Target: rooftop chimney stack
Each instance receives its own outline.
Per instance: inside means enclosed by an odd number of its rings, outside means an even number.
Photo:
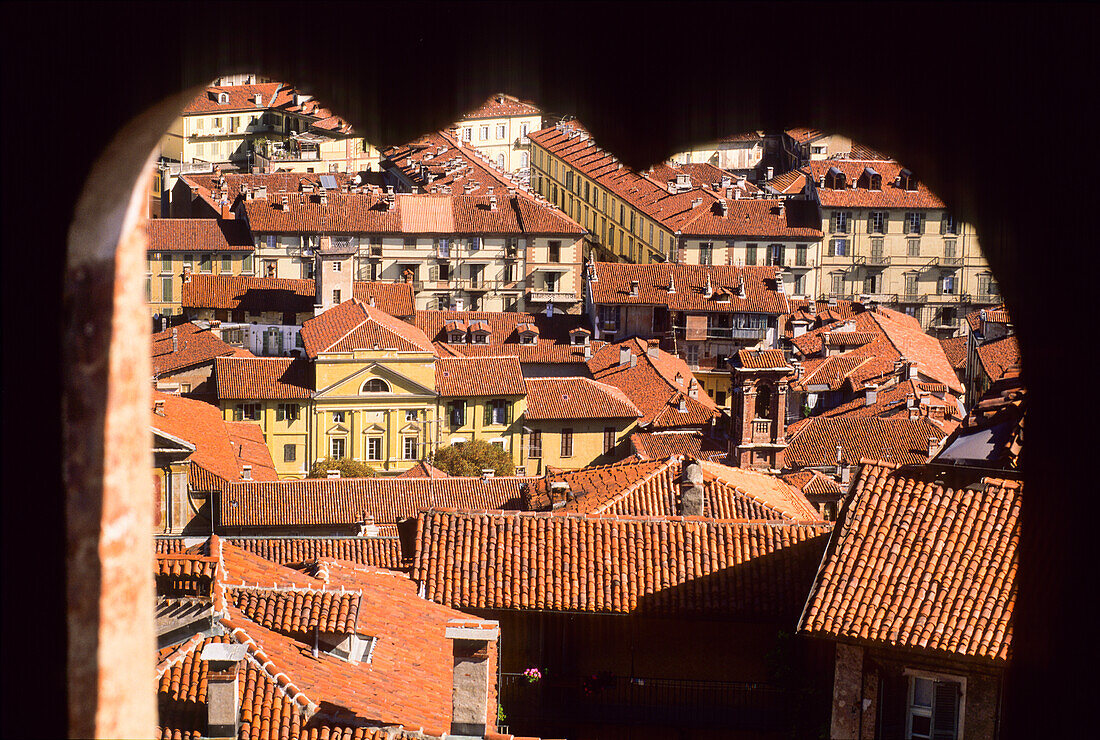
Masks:
[[[252,465],[248,464],[244,464],[242,468],[241,476],[242,480],[252,480]]]
[[[931,458],[935,453],[938,446],[939,440],[933,436],[928,436],[928,456]]]
[[[836,448],[836,460],[838,467],[842,463],[844,459],[843,450],[843,445],[838,444]]]
[[[704,500],[704,494],[702,468],[698,461],[693,459],[684,459],[682,475],[680,484],[681,490],[681,516],[703,516]]]
[[[619,365],[624,366],[630,363],[632,354],[630,348],[627,346],[621,346],[620,349]]]
[[[329,479],[337,479],[341,478],[341,473],[339,469],[327,469],[326,472],[326,477]]]
[[[871,406],[877,403],[877,386],[868,386],[865,391],[865,406]]]
[[[448,620],[444,637],[453,641],[452,716],[450,734],[454,736],[466,736],[483,737],[490,728],[486,723],[490,714],[490,690],[496,679],[494,661],[490,660],[491,645],[499,639],[499,623],[491,620]]]
[[[647,354],[650,358],[657,359],[659,350],[657,340],[652,340],[647,348]]]
[[[164,403],[163,399],[158,399],[154,401],[154,414],[161,416],[165,416],[164,409]]]
[[[240,703],[238,673],[240,664],[247,652],[247,646],[242,644],[218,643],[208,643],[203,649],[199,659],[207,663],[207,738],[237,738],[239,729]]]
[[[173,353],[178,352],[178,328],[173,327],[172,332],[172,349]]]
[[[632,280],[630,284],[630,297],[638,297],[639,293],[639,280]]]

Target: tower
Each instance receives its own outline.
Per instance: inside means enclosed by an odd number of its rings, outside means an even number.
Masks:
[[[332,243],[331,238],[323,235],[320,239],[320,248],[316,253],[315,280],[316,284],[315,305],[315,314],[319,314],[342,302],[350,300],[353,296],[354,266],[355,247],[348,244]]]
[[[733,465],[737,467],[777,471],[783,468],[785,462],[786,434],[786,409],[789,378],[795,370],[787,363],[781,350],[765,350],[739,350],[731,374],[732,424],[729,455]]]

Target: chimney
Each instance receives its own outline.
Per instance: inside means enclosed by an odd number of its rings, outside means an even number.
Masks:
[[[243,464],[242,469],[241,476],[242,480],[252,480],[252,465],[248,464]]]
[[[586,360],[591,358],[592,354],[592,350],[591,345],[586,343],[584,346],[584,355],[583,355]]]
[[[210,738],[236,738],[238,734],[240,710],[240,702],[238,672],[240,663],[247,653],[247,646],[242,644],[218,643],[208,643],[203,649],[199,659],[207,664],[207,729],[206,736]]]
[[[173,353],[178,352],[178,328],[172,328],[172,349]]]
[[[657,359],[659,351],[657,341],[653,339],[650,343],[647,348],[647,354],[650,358]]]
[[[493,478],[495,475],[495,469],[491,468],[485,468],[481,470],[482,478],[483,479]]]
[[[687,413],[687,408],[686,397],[681,394],[679,398],[678,405],[678,411],[681,413]]]
[[[867,386],[865,393],[865,406],[871,406],[877,403],[877,386]]]
[[[848,486],[850,483],[850,477],[852,465],[841,465],[840,468],[840,483],[845,486]]]
[[[183,269],[183,282],[187,283],[191,282],[191,267],[185,266]]]
[[[619,365],[624,366],[630,363],[632,354],[629,346],[621,346],[620,349]]]
[[[339,469],[326,469],[326,477],[329,479],[338,479],[342,476]]]
[[[680,490],[681,516],[703,516],[704,496],[702,468],[698,461],[693,459],[684,459],[680,486]]]
[[[843,450],[843,445],[838,444],[836,448],[836,460],[838,467],[842,463],[844,459]]]
[[[819,336],[821,341],[821,353],[826,356],[828,355],[828,349],[830,333],[829,331],[822,331]]]
[[[630,355],[630,367],[636,367],[637,363],[637,355],[636,355],[631,352]]]
[[[673,294],[677,293],[674,278],[674,274],[670,273],[670,280],[669,287],[667,291],[669,294]]]
[[[774,167],[766,167],[766,174],[765,179],[770,181],[774,176]]]
[[[928,436],[928,455],[930,458],[934,455],[939,442],[937,438],[933,436]]]
[[[639,280],[632,280],[630,284],[630,297],[638,297],[639,293]]]
[[[497,208],[497,196],[494,194],[489,194],[489,206],[490,210],[495,211]]]
[[[154,414],[161,416],[165,416],[164,409],[164,399],[158,399],[154,401]]]
[[[499,623],[493,620],[455,619],[448,621],[445,630],[445,637],[453,641],[452,709],[451,735],[483,737],[491,728],[486,724],[491,712],[489,699],[496,682],[496,661],[490,659],[492,652],[491,645],[499,639]]]

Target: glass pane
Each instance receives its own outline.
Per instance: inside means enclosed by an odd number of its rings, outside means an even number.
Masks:
[[[913,715],[911,718],[911,724],[910,737],[915,738],[930,738],[931,728],[931,716],[925,716]]]
[[[913,699],[912,703],[914,706],[931,707],[932,705],[934,682],[929,679],[912,677],[913,687]]]

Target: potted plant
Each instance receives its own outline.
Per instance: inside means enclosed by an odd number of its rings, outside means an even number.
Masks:
[[[528,683],[533,684],[539,682],[543,676],[537,667],[530,667],[523,672],[523,675]]]

